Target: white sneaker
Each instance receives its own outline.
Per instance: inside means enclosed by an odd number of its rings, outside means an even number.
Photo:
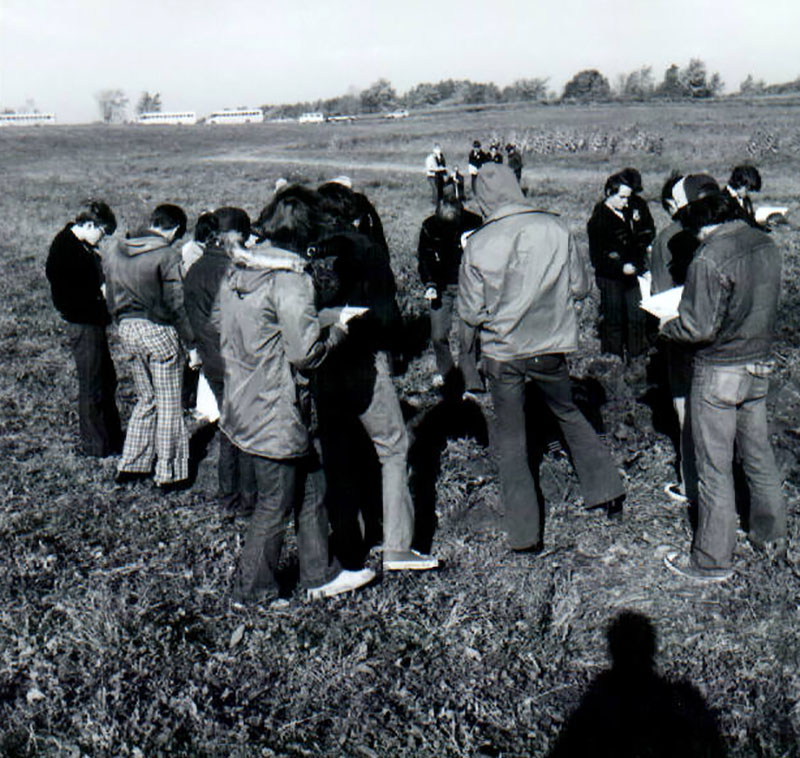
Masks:
[[[688,503],[689,500],[682,488],[681,483],[669,483],[664,486],[664,492],[674,501],[682,503]]]
[[[372,581],[375,577],[375,572],[367,567],[359,571],[343,570],[333,579],[327,583],[307,590],[307,598],[310,600],[326,597],[330,597],[362,587]]]
[[[383,568],[390,571],[397,570],[429,570],[437,568],[439,564],[438,559],[431,555],[424,554],[412,549],[407,550],[384,550],[383,555]]]

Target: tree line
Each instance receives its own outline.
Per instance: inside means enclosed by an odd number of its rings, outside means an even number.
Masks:
[[[695,100],[717,97],[723,94],[725,86],[719,72],[709,72],[703,59],[693,57],[686,66],[669,65],[658,82],[650,65],[620,75],[612,82],[597,69],[587,69],[577,72],[558,93],[550,88],[548,77],[522,78],[503,88],[491,82],[485,83],[451,79],[416,84],[404,94],[398,94],[388,79],[381,78],[362,91],[352,88],[345,94],[330,98],[287,104],[266,104],[259,106],[268,118],[295,118],[306,112],[321,112],[331,115],[350,115],[380,113],[402,108],[413,109],[453,106],[526,102],[629,102],[659,100]],[[95,94],[102,120],[107,123],[125,121],[129,100],[122,89],[106,89]],[[800,91],[800,77],[788,83],[768,85],[762,79],[756,80],[751,73],[740,85],[738,95],[786,94]],[[142,92],[135,108],[136,113],[161,111],[161,97],[159,93]]]
[[[268,104],[260,106],[268,117],[295,117],[306,111],[320,111],[330,114],[365,114],[383,112],[398,108],[421,108],[476,104],[523,102],[591,102],[705,99],[723,95],[725,85],[719,72],[710,72],[702,58],[692,58],[685,66],[669,65],[659,82],[650,66],[644,66],[619,76],[612,82],[597,69],[585,69],[575,74],[558,94],[549,87],[549,77],[520,78],[502,89],[495,84],[449,79],[433,83],[419,83],[403,94],[398,94],[387,79],[382,78],[360,92],[351,90],[348,94],[328,99],[278,105]],[[738,95],[800,93],[800,76],[796,81],[777,85],[770,85],[749,75],[740,85]]]

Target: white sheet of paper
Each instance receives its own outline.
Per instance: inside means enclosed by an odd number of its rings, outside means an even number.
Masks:
[[[218,420],[220,416],[219,408],[218,408],[215,397],[204,375],[201,370],[198,381],[196,405],[196,409],[199,414],[206,418],[212,423]]]
[[[683,286],[675,287],[642,300],[640,307],[644,310],[661,319],[674,318],[678,316],[678,310],[683,290]]]
[[[765,223],[771,216],[776,214],[781,216],[785,216],[789,209],[785,206],[759,206],[755,211],[755,218],[758,223]]]

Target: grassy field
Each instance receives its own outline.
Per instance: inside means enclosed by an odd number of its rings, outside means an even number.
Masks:
[[[657,634],[657,671],[670,682],[690,682],[710,709],[729,756],[800,756],[800,549],[796,521],[800,507],[800,247],[797,234],[800,187],[800,105],[719,103],[700,105],[567,107],[461,111],[393,121],[346,124],[207,127],[80,126],[0,130],[0,254],[3,276],[0,286],[0,447],[0,754],[10,756],[320,756],[546,756],[592,681],[608,667],[606,627],[625,610],[640,614]],[[233,203],[257,215],[279,176],[314,184],[345,172],[369,195],[384,220],[406,317],[425,313],[414,260],[419,224],[431,210],[421,164],[434,139],[442,144],[449,163],[464,165],[473,138],[515,140],[526,146],[523,180],[535,205],[561,213],[583,243],[586,221],[608,174],[628,164],[640,168],[657,226],[667,221],[656,198],[670,169],[707,170],[723,181],[735,163],[754,161],[764,177],[763,204],[789,205],[790,223],[775,229],[773,236],[785,254],[777,371],[770,389],[773,438],[790,513],[790,567],[774,567],[755,556],[740,534],[734,581],[700,590],[671,575],[661,563],[666,544],[686,548],[691,534],[685,514],[661,493],[673,474],[674,452],[663,416],[646,403],[645,366],[625,368],[598,353],[595,294],[581,306],[581,350],[571,361],[571,373],[601,393],[594,396],[629,492],[625,522],[618,526],[582,509],[577,481],[565,457],[549,453],[541,466],[541,485],[549,508],[543,556],[509,554],[499,527],[498,483],[482,425],[492,417],[489,400],[449,409],[430,388],[433,354],[425,349],[396,382],[409,414],[417,499],[434,500],[439,523],[433,550],[444,560],[441,571],[420,576],[386,576],[359,594],[310,604],[296,597],[288,610],[236,612],[229,606],[229,584],[246,525],[225,522],[214,499],[216,441],[211,441],[192,490],[164,496],[146,484],[121,489],[113,485],[114,464],[75,456],[77,387],[62,324],[51,305],[43,268],[50,241],[83,198],[97,195],[112,204],[122,229],[136,227],[157,202],[178,202],[194,217],[203,209]],[[133,391],[130,368],[116,350],[123,416],[131,410]]]

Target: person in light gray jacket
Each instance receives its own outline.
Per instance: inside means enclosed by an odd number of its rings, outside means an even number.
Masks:
[[[565,223],[554,214],[534,209],[527,203],[512,171],[508,167],[490,163],[480,169],[476,184],[476,198],[486,221],[468,238],[461,265],[457,306],[460,319],[479,330],[497,423],[495,441],[505,513],[505,525],[511,549],[539,553],[543,546],[543,517],[529,460],[525,410],[534,406],[526,400],[526,393],[537,392],[555,416],[571,453],[587,507],[604,507],[611,518],[622,517],[623,485],[609,453],[572,399],[566,356],[577,349],[577,319],[574,302],[588,293],[590,285],[587,262],[575,243]]]

